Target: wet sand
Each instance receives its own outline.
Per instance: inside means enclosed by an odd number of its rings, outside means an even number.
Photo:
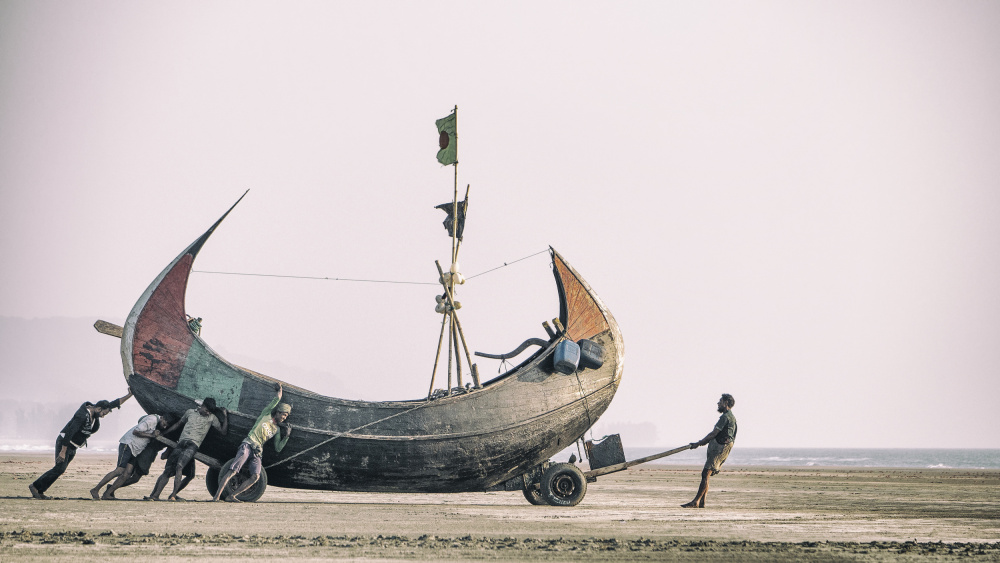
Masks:
[[[418,559],[540,561],[704,560],[708,558],[749,561],[930,561],[935,560],[1000,561],[1000,470],[793,468],[729,467],[713,479],[706,509],[682,509],[697,487],[699,467],[644,466],[602,477],[591,485],[581,505],[570,509],[529,505],[519,492],[443,494],[340,493],[269,488],[261,502],[250,504],[209,503],[201,464],[198,478],[181,494],[188,502],[142,501],[154,485],[155,475],[118,492],[119,501],[92,501],[88,491],[116,462],[111,455],[79,454],[64,476],[48,492],[56,500],[32,500],[27,485],[52,465],[52,455],[0,454],[0,561],[67,559],[97,555],[112,559],[141,557],[212,560],[266,557],[348,560]]]

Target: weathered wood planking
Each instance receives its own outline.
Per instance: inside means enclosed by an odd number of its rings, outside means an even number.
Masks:
[[[579,438],[609,406],[620,381],[624,360],[622,339],[617,323],[579,274],[555,250],[551,251],[560,302],[560,318],[567,332],[550,339],[549,344],[511,371],[485,383],[480,390],[429,401],[364,402],[323,396],[285,384],[285,400],[294,406],[290,422],[296,427],[288,444],[280,454],[267,447],[263,458],[271,485],[329,490],[425,492],[482,491],[530,470]],[[179,414],[195,405],[194,400],[209,396],[231,411],[229,435],[209,434],[201,451],[222,461],[230,458],[265,404],[273,397],[273,379],[231,364],[218,355],[187,327],[184,303],[188,275],[198,252],[222,218],[166,268],[137,302],[124,327],[122,343],[123,363],[138,401],[148,412]],[[605,348],[604,366],[565,375],[551,369],[555,345],[566,339],[590,338]]]

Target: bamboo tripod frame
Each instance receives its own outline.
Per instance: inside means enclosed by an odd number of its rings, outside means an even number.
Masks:
[[[452,385],[452,363],[453,357],[455,362],[456,384],[462,388],[462,351],[470,368],[475,389],[481,388],[476,365],[472,363],[464,333],[457,315],[454,298],[458,256],[461,243],[458,239],[457,231],[460,217],[457,198],[458,192],[458,176],[457,171],[458,161],[453,164],[454,170],[454,181],[451,235],[451,261],[450,276],[446,279],[439,262],[435,261],[439,276],[439,280],[444,289],[445,306],[436,354],[428,394],[428,400],[432,399],[436,373],[439,362],[446,327],[448,327],[448,342],[447,395],[451,395]],[[467,187],[464,203],[468,202],[469,186]],[[454,109],[456,117],[456,139],[457,137],[457,104]]]

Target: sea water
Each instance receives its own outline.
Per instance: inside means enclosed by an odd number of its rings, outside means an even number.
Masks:
[[[732,466],[839,467],[932,468],[981,469],[1000,469],[1000,449],[918,449],[896,448],[766,448],[740,447],[737,442],[725,464]],[[702,465],[705,461],[706,449],[702,447],[695,450],[688,450],[649,462],[650,464],[669,465]],[[625,459],[632,460],[652,455],[672,448],[638,447],[625,446]],[[562,451],[554,460],[563,461],[576,451],[576,447]]]
[[[764,448],[742,447],[737,443],[726,462],[727,466],[845,467],[928,468],[983,469],[1000,469],[1000,449],[936,449],[868,448],[845,449],[839,448]],[[54,451],[54,441],[28,440],[0,440],[0,454],[16,452],[50,454]],[[704,465],[706,448],[702,447],[695,450],[688,450],[649,462],[654,465]],[[90,447],[82,449],[77,454],[105,454],[117,452],[117,442],[92,440]],[[625,446],[625,459],[633,460],[665,451],[672,448],[642,447],[631,447]],[[573,446],[554,456],[553,461],[565,461],[573,454],[577,454],[577,447]]]

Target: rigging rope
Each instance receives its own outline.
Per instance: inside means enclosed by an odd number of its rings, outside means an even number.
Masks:
[[[195,273],[257,277],[264,277],[281,278],[355,282],[370,283],[404,284],[411,285],[441,285],[437,282],[427,282],[387,280],[311,276],[288,275],[232,272],[191,270]],[[510,262],[505,262],[501,265],[468,277],[465,279],[467,280],[478,277],[538,255],[548,252],[548,249],[546,249]]]
[[[350,436],[357,431],[380,423],[402,415],[407,414],[430,405],[436,401],[428,399],[413,407],[362,425],[346,431],[338,433],[327,439],[292,455],[264,467],[264,469],[269,469],[283,464],[308,452],[335,440],[346,436]],[[593,422],[591,416],[586,394],[583,390],[582,383],[577,372],[576,377],[581,389],[581,399],[584,403],[585,408],[589,422],[592,428]],[[573,402],[550,410],[538,416],[545,416],[554,412],[560,409],[567,407],[578,401]],[[597,389],[592,392],[593,395],[614,384],[613,381]],[[304,428],[303,430],[313,430]]]
[[[337,434],[323,441],[283,459],[269,465],[263,469],[268,469],[283,464],[305,453],[328,443],[341,437],[350,435],[357,431],[365,428],[428,406],[433,402],[429,400],[411,408],[365,424],[349,430]]]

